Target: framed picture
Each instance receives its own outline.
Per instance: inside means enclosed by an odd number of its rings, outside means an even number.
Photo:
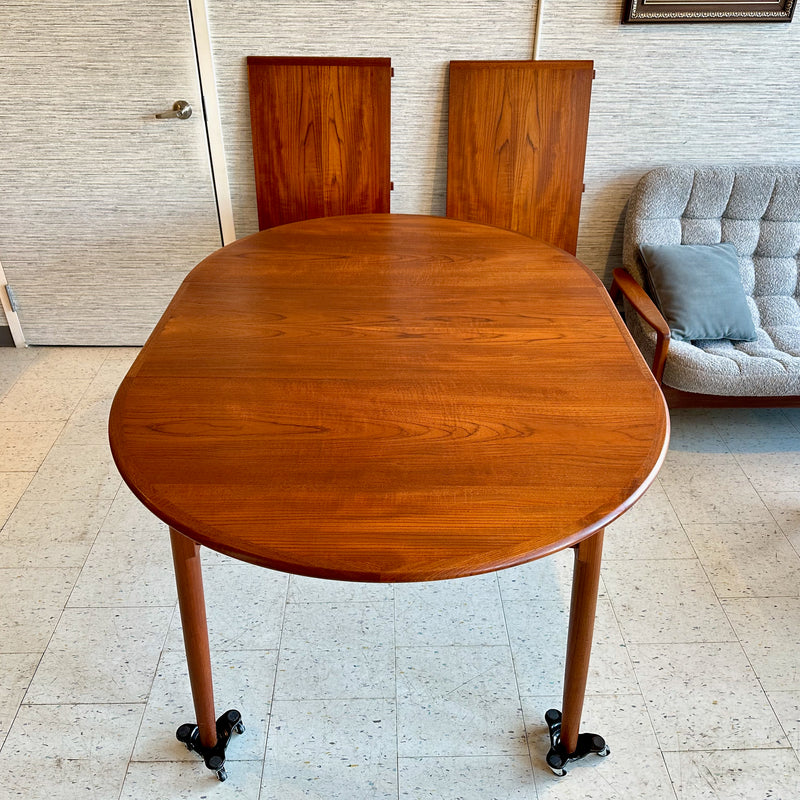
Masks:
[[[796,0],[744,0],[724,2],[717,0],[696,0],[692,2],[677,0],[626,0],[622,23],[721,22],[791,22]]]

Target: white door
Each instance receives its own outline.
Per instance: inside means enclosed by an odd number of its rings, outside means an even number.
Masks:
[[[6,0],[0,9],[0,259],[14,295],[22,329],[28,344],[127,345],[142,344],[187,271],[221,244],[194,45],[187,0]],[[194,111],[188,119],[156,119],[155,114],[171,109],[176,100],[186,101]]]

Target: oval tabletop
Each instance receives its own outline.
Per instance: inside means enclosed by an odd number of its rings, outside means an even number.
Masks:
[[[425,216],[364,215],[305,221],[263,231],[216,251],[188,275],[116,393],[109,424],[112,452],[122,476],[141,501],[165,522],[194,541],[243,560],[292,573],[347,580],[400,581],[452,578],[524,563],[574,544],[597,531],[632,505],[654,478],[666,451],[669,423],[663,397],[598,278],[569,254],[522,235],[486,226]]]

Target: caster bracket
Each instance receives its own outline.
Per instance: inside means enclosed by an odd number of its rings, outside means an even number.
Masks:
[[[215,772],[220,781],[226,780],[227,776],[224,766],[226,750],[233,733],[242,734],[245,730],[240,713],[236,710],[229,710],[216,720],[216,726],[217,740],[215,746],[208,748],[203,746],[200,741],[198,725],[191,723],[187,723],[180,726],[176,733],[176,738],[184,744],[188,750],[197,752],[204,760],[206,767]]]
[[[548,726],[551,746],[546,758],[547,763],[553,773],[559,776],[567,775],[565,767],[568,763],[582,759],[590,754],[595,754],[601,757],[609,756],[610,751],[603,737],[596,734],[586,733],[579,733],[577,747],[573,753],[567,753],[560,740],[562,713],[555,709],[549,709],[545,715],[545,720]]]

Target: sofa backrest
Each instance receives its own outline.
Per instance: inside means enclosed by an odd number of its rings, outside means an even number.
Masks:
[[[638,249],[640,244],[707,244],[730,242],[736,246],[743,285],[754,317],[770,316],[774,306],[793,301],[795,310],[800,289],[798,275],[800,260],[800,165],[691,165],[660,167],[644,174],[630,197],[626,220],[623,250],[623,264],[639,282],[645,285]]]

